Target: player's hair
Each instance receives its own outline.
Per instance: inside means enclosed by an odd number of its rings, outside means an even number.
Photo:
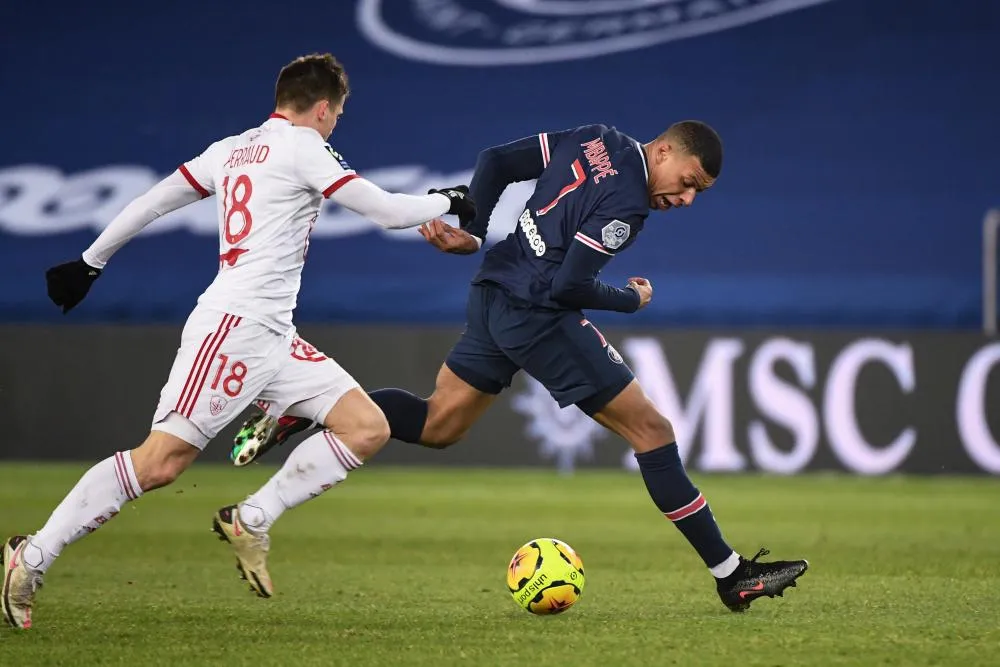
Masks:
[[[713,179],[717,178],[721,170],[723,153],[721,139],[714,129],[704,122],[691,120],[674,123],[661,137],[674,142],[686,153],[698,158],[705,172]]]
[[[321,100],[329,100],[332,105],[343,100],[349,94],[348,81],[345,70],[336,58],[329,53],[314,53],[297,58],[281,69],[275,87],[275,108],[290,107],[297,112],[304,112]]]

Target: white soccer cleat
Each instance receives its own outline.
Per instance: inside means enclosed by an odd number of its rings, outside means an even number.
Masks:
[[[237,568],[245,580],[249,583],[251,591],[261,597],[267,598],[273,596],[273,585],[267,569],[267,558],[270,544],[268,535],[256,535],[247,530],[240,520],[237,504],[219,509],[213,520],[213,530],[218,534],[220,539],[229,543],[232,547],[237,558]]]
[[[32,626],[31,612],[36,591],[42,585],[42,577],[28,568],[23,559],[23,552],[28,543],[27,536],[13,536],[3,543],[1,565],[2,563],[3,583],[0,592],[0,606],[4,620],[8,624],[16,628],[27,629]]]

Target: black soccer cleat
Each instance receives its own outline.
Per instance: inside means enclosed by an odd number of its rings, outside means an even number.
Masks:
[[[805,573],[808,568],[808,561],[804,560],[765,562],[758,562],[759,558],[770,553],[767,549],[762,548],[751,560],[742,558],[738,567],[731,575],[717,581],[717,591],[723,603],[733,612],[747,611],[754,600],[761,597],[782,597],[785,589],[796,586],[796,579]]]

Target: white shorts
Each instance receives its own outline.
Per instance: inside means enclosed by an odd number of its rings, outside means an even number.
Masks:
[[[201,449],[221,430],[240,415],[255,400],[271,415],[289,414],[322,422],[329,411],[344,394],[360,385],[340,365],[297,336],[293,330],[287,334],[280,334],[258,323],[212,309],[199,307],[190,314],[183,331],[180,346],[154,415],[152,429],[170,433]]]

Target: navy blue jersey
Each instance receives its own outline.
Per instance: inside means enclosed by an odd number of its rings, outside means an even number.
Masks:
[[[539,307],[555,309],[592,308],[633,312],[638,306],[637,291],[607,286],[596,279],[598,271],[612,256],[629,247],[641,230],[649,211],[648,170],[642,145],[627,135],[603,125],[590,125],[563,132],[545,133],[482,152],[470,190],[481,210],[467,230],[483,239],[487,222],[501,191],[511,182],[537,177],[536,187],[519,217],[515,230],[487,252],[474,283],[491,283],[501,285],[512,296]]]

